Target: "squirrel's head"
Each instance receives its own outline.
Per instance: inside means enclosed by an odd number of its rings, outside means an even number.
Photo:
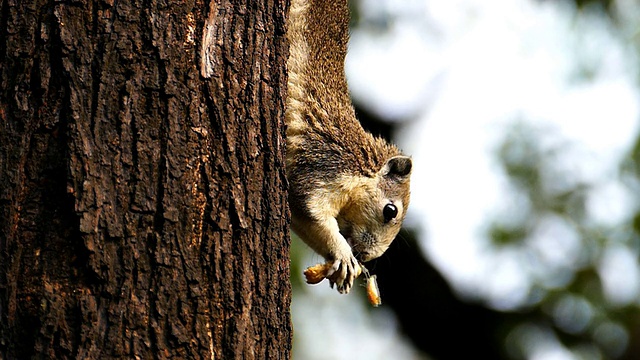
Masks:
[[[377,258],[385,252],[400,230],[409,204],[410,192],[410,175],[412,167],[412,159],[406,156],[400,155],[390,158],[374,176],[360,179],[350,193],[352,197],[337,217],[338,224],[341,232],[352,248],[352,252],[360,261],[365,262]]]

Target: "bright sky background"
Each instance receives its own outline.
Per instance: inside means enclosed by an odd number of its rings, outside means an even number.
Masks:
[[[521,0],[481,0],[425,1],[361,0],[365,26],[353,32],[346,67],[352,96],[388,119],[406,119],[395,139],[405,151],[413,156],[412,199],[407,226],[421,230],[425,253],[462,294],[482,299],[499,309],[515,308],[524,300],[529,288],[528,274],[522,267],[522,253],[489,251],[482,226],[496,215],[511,209],[510,192],[503,175],[499,173],[494,154],[497,143],[504,135],[505,125],[517,118],[532,123],[536,128],[551,129],[563,139],[579,146],[580,151],[567,154],[564,160],[578,178],[600,184],[590,196],[589,209],[594,218],[606,224],[614,224],[622,220],[637,204],[632,201],[636,196],[620,185],[615,176],[619,162],[640,130],[640,91],[638,87],[637,55],[614,29],[598,16],[576,15],[575,10],[561,2]],[[294,297],[293,316],[297,339],[302,344],[314,344],[321,349],[295,347],[297,358],[310,359],[321,350],[333,349],[332,359],[386,358],[402,350],[408,359],[416,355],[401,341],[385,342],[379,339],[399,339],[392,315],[381,309],[372,320],[362,316],[361,301],[334,294],[326,285]],[[637,299],[640,293],[640,277],[636,260],[623,248],[611,248],[604,258],[601,270],[608,296],[622,303]],[[556,256],[555,261],[571,261],[579,242],[561,222],[551,218],[540,228],[540,250],[555,249],[548,256]],[[551,339],[532,350],[531,359],[573,359]],[[618,5],[631,19],[640,17],[639,8],[633,1],[618,1]],[[587,81],[581,74],[586,72],[593,74]],[[388,13],[392,14],[392,22],[384,22]],[[311,333],[317,341],[304,341]],[[319,260],[311,257],[307,264],[312,265]],[[363,352],[360,343],[372,351]],[[384,31],[376,31],[376,26],[384,26]]]

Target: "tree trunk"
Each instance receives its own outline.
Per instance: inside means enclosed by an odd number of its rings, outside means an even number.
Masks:
[[[288,359],[291,345],[288,215],[284,166],[284,99],[286,92],[286,56],[285,25],[286,1],[268,0],[238,4],[225,1],[90,0],[86,1],[0,0],[0,359],[29,358],[127,358]]]

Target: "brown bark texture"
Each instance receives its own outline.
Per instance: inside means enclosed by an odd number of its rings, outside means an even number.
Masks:
[[[288,215],[284,166],[284,104],[286,81],[285,0],[248,1],[76,0],[0,0],[0,359],[47,358],[127,358],[288,359],[291,345]]]

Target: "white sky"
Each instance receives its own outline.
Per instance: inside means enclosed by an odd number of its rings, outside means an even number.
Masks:
[[[498,172],[494,154],[497,141],[503,137],[505,124],[521,118],[539,127],[551,129],[581,150],[562,159],[578,178],[601,184],[589,199],[589,210],[596,220],[606,224],[615,224],[625,217],[636,204],[633,195],[615,179],[616,166],[638,132],[640,115],[637,57],[604,21],[596,16],[577,16],[558,2],[522,0],[482,0],[424,1],[362,0],[363,17],[375,24],[386,11],[399,19],[388,24],[387,31],[373,35],[366,27],[353,32],[346,67],[352,96],[387,118],[412,120],[402,124],[396,140],[405,151],[413,156],[412,199],[407,225],[422,230],[425,253],[461,293],[484,299],[497,308],[511,309],[523,302],[529,289],[531,268],[523,254],[509,250],[499,252],[491,251],[482,226],[495,215],[518,206],[517,200],[506,186],[505,178]],[[384,358],[403,351],[407,358],[415,356],[401,340],[391,345],[378,339],[398,339],[393,318],[381,310],[372,321],[361,318],[361,299],[327,294],[336,291],[323,286],[312,289],[313,294],[294,297],[293,315],[298,343],[334,349],[331,359]],[[639,297],[640,286],[623,286],[627,284],[640,284],[637,262],[623,246],[607,250],[600,266],[607,294],[613,302],[626,303]],[[531,247],[549,264],[578,261],[571,257],[581,243],[562,220],[551,217],[543,220]],[[532,358],[572,359],[572,355],[555,345],[551,339],[548,347],[540,346],[531,351]],[[296,346],[298,357],[307,359],[317,349]],[[372,351],[364,354],[355,344],[366,344]],[[581,76],[585,71],[593,74],[588,81]],[[330,319],[337,317],[348,319],[341,323]],[[307,333],[313,336],[314,341],[306,342]],[[632,2],[618,1],[636,9]]]

